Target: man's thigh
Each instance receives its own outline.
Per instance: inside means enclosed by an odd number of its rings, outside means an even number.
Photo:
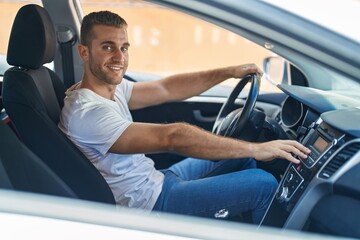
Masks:
[[[182,179],[185,180],[194,180],[202,178],[220,175],[243,170],[255,168],[256,166],[255,160],[250,158],[226,160],[214,161],[199,159],[191,158],[187,158],[180,162],[173,165],[169,169]]]

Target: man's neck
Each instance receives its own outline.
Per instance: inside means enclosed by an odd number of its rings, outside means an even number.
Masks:
[[[105,98],[110,100],[114,100],[115,99],[115,95],[116,85],[110,85],[105,83],[101,84],[93,83],[92,81],[88,81],[88,80],[84,78],[81,82],[79,86],[79,88],[84,88],[88,89]]]

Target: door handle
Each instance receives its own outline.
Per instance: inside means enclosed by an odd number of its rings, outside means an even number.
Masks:
[[[203,116],[200,110],[193,110],[193,115],[195,119],[196,120],[200,122],[208,123],[213,122],[215,121],[217,116]]]

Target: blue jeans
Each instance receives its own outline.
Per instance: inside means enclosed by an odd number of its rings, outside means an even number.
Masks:
[[[164,184],[160,195],[153,209],[155,211],[159,211],[190,215],[203,217],[214,218],[216,213],[225,213],[226,218],[235,218],[240,216],[244,213],[250,213],[254,223],[258,224],[264,215],[278,184],[275,178],[270,174],[260,169],[256,168],[255,160],[251,159],[212,161],[189,158],[175,164],[168,169],[163,171],[165,174]]]

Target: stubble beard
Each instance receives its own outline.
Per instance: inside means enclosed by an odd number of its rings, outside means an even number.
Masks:
[[[96,64],[93,60],[93,58],[90,54],[89,61],[89,66],[91,74],[97,78],[99,80],[110,85],[116,85],[120,84],[122,80],[122,76],[124,75],[124,71],[123,74],[120,76],[116,77],[112,77],[108,76],[110,74],[108,74],[102,69],[102,65]]]

